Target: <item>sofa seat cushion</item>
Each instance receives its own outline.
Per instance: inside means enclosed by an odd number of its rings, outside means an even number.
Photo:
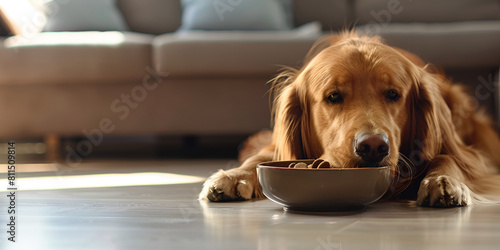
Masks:
[[[172,76],[214,76],[245,75],[252,76],[256,74],[274,74],[282,65],[295,66],[299,64],[315,41],[322,35],[320,23],[311,23],[292,31],[271,32],[265,31],[246,32],[242,31],[200,31],[180,32],[161,35],[155,38],[153,42],[153,60],[155,71]]]
[[[500,21],[471,21],[467,22],[434,23],[432,24],[424,23],[394,23],[368,24],[357,28],[359,33],[375,35],[380,35],[389,44],[409,51],[419,56],[425,61],[444,68],[470,68],[489,67],[495,70],[500,64]]]
[[[11,37],[6,39],[0,49],[0,84],[64,84],[81,83],[90,84],[94,83],[129,82],[140,82],[145,74],[145,68],[149,66],[151,61],[151,48],[152,36],[138,33],[111,31],[113,32],[72,32],[40,33],[29,39],[17,36]]]

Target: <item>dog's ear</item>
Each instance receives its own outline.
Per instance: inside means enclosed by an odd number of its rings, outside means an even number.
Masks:
[[[414,162],[426,162],[434,158],[435,155],[439,154],[443,144],[443,133],[442,129],[448,122],[445,120],[451,120],[451,115],[442,109],[447,106],[440,94],[438,79],[421,68],[417,68],[413,73],[411,86],[411,90],[406,103],[409,115],[405,131],[406,135],[402,145],[402,152],[410,158]]]
[[[474,147],[467,146],[458,133],[454,121],[451,110],[446,101],[445,96],[449,95],[451,83],[444,75],[423,69],[419,69],[420,71],[415,79],[408,101],[409,107],[409,118],[405,129],[406,139],[403,139],[402,145],[406,144],[406,149],[402,146],[401,152],[409,157],[416,167],[421,167],[420,170],[423,171],[428,163],[439,165],[439,161],[445,159],[449,159],[453,160],[465,175],[472,179],[476,176],[480,176],[486,174],[484,166],[489,164]],[[449,156],[445,158],[439,156]]]
[[[289,160],[304,158],[303,152],[301,130],[302,132],[302,123],[304,112],[296,85],[292,83],[295,79],[295,75],[289,71],[281,74],[275,79],[273,88],[274,92],[273,109],[273,119],[274,123],[273,134],[273,141],[276,146],[275,156],[275,160]]]
[[[452,112],[444,97],[450,89],[451,83],[443,74],[431,68],[420,68],[416,71],[411,92],[407,102],[409,109],[409,118],[406,130],[407,138],[404,142],[408,148],[407,153],[413,161],[427,162],[435,158],[436,155],[443,154],[450,154],[462,159],[463,164],[469,159],[473,159],[477,157],[469,150],[456,130],[456,126],[453,122]]]

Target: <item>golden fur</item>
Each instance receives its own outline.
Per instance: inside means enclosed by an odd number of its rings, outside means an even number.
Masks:
[[[420,58],[408,52],[385,45],[378,37],[357,36],[352,31],[340,35],[328,37],[318,42],[311,50],[304,65],[300,70],[288,68],[273,80],[273,99],[274,129],[270,145],[264,147],[262,137],[271,137],[269,132],[260,133],[249,140],[247,148],[262,149],[255,154],[243,149],[244,160],[241,167],[216,173],[207,180],[199,197],[213,201],[244,200],[263,197],[256,178],[256,164],[266,161],[323,158],[339,168],[352,168],[366,164],[352,148],[361,132],[387,136],[390,149],[387,156],[375,165],[388,165],[392,167],[394,184],[387,196],[397,196],[407,188],[406,193],[416,197],[417,205],[438,207],[462,206],[475,201],[486,201],[485,197],[500,195],[500,178],[494,175],[500,164],[500,139],[491,126],[491,120],[482,112],[477,112],[468,105],[471,101],[460,85],[453,85],[445,76],[423,62]],[[414,185],[416,180],[418,191],[407,187]]]

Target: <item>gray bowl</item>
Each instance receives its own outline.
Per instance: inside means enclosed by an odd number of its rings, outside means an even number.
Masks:
[[[304,169],[288,168],[288,165],[293,162],[304,162],[310,165],[314,160],[298,160],[296,161],[285,161],[267,162],[259,164],[257,168],[258,180],[264,194],[267,198],[292,210],[319,211],[332,211],[357,209],[374,202],[380,199],[388,189],[391,183],[390,172],[390,167],[362,168],[338,168],[316,169]]]

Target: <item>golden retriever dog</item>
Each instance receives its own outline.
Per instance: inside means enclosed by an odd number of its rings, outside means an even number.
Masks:
[[[310,52],[304,66],[300,69],[287,69],[274,79],[272,90],[274,132],[263,132],[249,138],[241,154],[244,161],[240,167],[216,173],[206,180],[199,198],[214,201],[246,200],[263,197],[256,175],[256,167],[259,163],[268,161],[323,158],[336,168],[391,166],[394,181],[386,197],[412,197],[420,206],[441,207],[465,206],[476,201],[489,201],[486,195],[498,195],[498,179],[487,179],[497,173],[500,162],[500,140],[484,112],[473,110],[470,104],[472,100],[464,91],[462,86],[453,84],[442,74],[411,53],[384,44],[379,37],[358,36],[353,32],[345,32],[340,35],[333,35],[318,42]]]

